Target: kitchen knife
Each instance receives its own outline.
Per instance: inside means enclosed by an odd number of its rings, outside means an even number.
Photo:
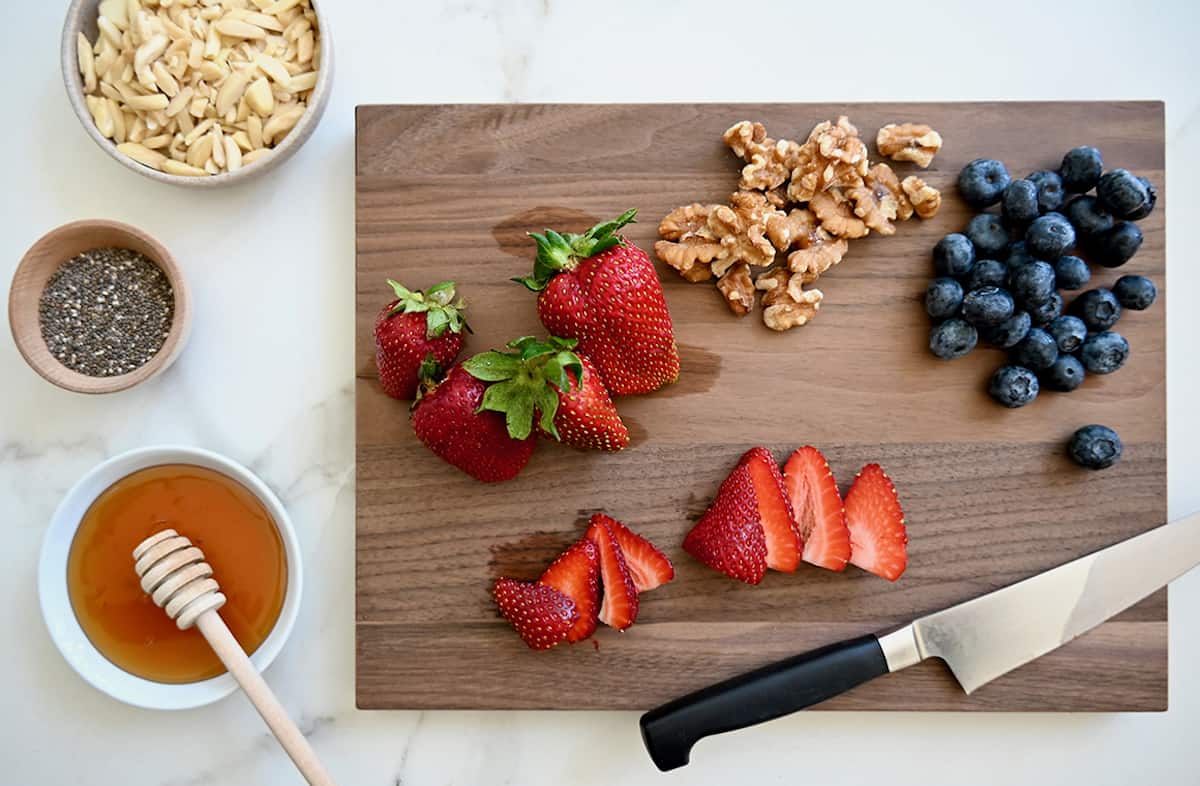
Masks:
[[[967,694],[1000,676],[1064,644],[1153,593],[1200,563],[1200,513],[1195,513],[1030,578],[919,619],[883,636],[868,635],[816,649],[763,667],[682,697],[643,715],[640,722],[644,745],[658,768],[665,771],[687,765],[692,746],[702,738],[764,722],[824,701],[878,676],[897,671],[932,657],[943,659]]]

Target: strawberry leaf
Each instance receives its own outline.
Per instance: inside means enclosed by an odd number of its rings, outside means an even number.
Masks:
[[[520,358],[512,354],[489,351],[477,355],[463,362],[463,368],[476,378],[486,382],[496,382],[511,379],[517,375],[521,366]]]
[[[450,316],[444,308],[435,308],[428,310],[426,318],[426,333],[428,338],[436,338],[442,335],[450,324],[451,320]]]
[[[554,421],[559,403],[558,394],[548,385],[542,385],[537,394],[536,408],[540,413],[539,425],[543,431],[553,436],[555,440],[560,440]]]
[[[533,388],[525,381],[518,379],[510,379],[492,384],[485,391],[480,410],[488,410],[503,413],[505,417],[507,432],[512,439],[525,440],[532,431],[534,409]]]
[[[512,278],[514,282],[520,283],[532,291],[541,292],[553,276],[562,271],[574,269],[579,261],[595,255],[624,242],[616,231],[635,221],[637,208],[627,211],[615,219],[597,224],[582,235],[567,233],[561,234],[548,228],[544,233],[528,233],[538,247],[533,272],[530,276]]]

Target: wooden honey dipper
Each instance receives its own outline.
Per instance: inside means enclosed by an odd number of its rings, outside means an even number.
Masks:
[[[255,707],[305,779],[314,786],[335,786],[334,781],[322,765],[306,739],[288,715],[218,613],[226,601],[201,550],[173,529],[165,529],[147,538],[134,549],[135,570],[140,579],[142,587],[182,630],[196,626]]]

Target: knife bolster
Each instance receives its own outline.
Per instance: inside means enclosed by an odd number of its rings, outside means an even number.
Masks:
[[[923,660],[913,626],[909,624],[890,633],[879,637],[879,645],[883,652],[889,672],[895,672],[916,664]]]

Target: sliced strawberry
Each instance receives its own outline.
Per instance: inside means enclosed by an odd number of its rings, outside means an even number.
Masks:
[[[496,582],[492,593],[501,613],[514,627],[530,648],[537,650],[548,649],[565,640],[579,617],[579,613],[570,597],[550,586],[537,582],[528,582],[502,578]]]
[[[796,524],[803,542],[803,560],[812,564],[835,571],[843,571],[851,555],[851,542],[842,501],[835,479],[824,456],[815,447],[805,446],[793,453],[786,463],[784,470],[784,482]]]
[[[721,485],[715,498],[705,513],[685,538],[683,544],[684,550],[703,563],[735,579],[754,585],[761,582],[767,569],[767,551],[766,540],[757,505],[753,478],[748,464],[740,463]]]
[[[893,582],[905,571],[907,563],[907,537],[903,512],[893,483],[878,464],[867,464],[859,473],[848,492],[845,501],[845,510],[851,545],[850,563]]]
[[[794,572],[800,563],[802,545],[793,518],[791,506],[786,494],[781,473],[774,457],[766,448],[754,447],[744,455],[740,462],[749,467],[757,505],[765,536],[767,568],[784,572]]]
[[[579,614],[577,620],[567,635],[566,640],[571,643],[585,639],[593,634],[597,625],[599,605],[599,559],[597,546],[585,538],[578,541],[557,558],[543,574],[538,581],[558,590],[572,599]]]
[[[674,569],[670,559],[646,539],[616,520],[609,519],[610,525],[622,552],[632,578],[639,593],[654,589],[672,580],[674,576]]]
[[[627,629],[635,621],[638,611],[638,591],[616,537],[613,525],[618,523],[602,513],[592,515],[586,537],[596,545],[599,554],[601,578],[603,585],[603,597],[599,614],[600,621],[619,630]]]

